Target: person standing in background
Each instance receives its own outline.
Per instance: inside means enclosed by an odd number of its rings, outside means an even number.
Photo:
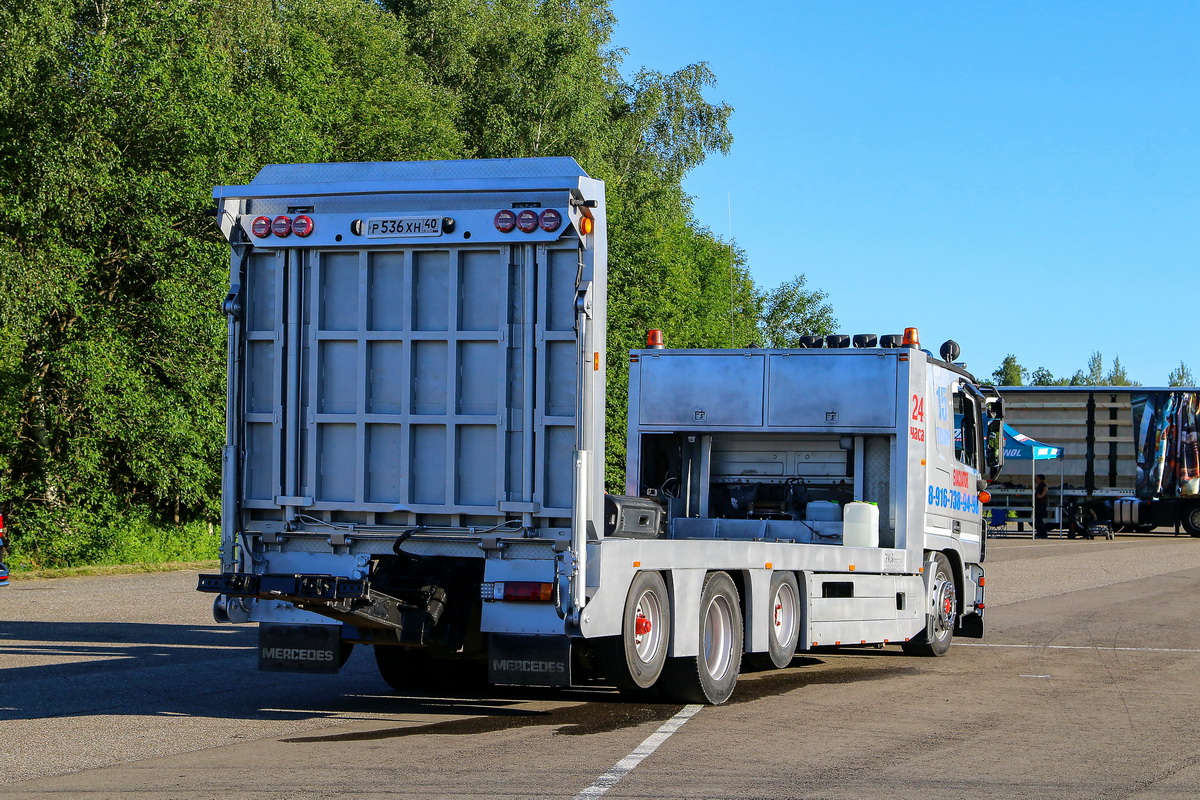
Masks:
[[[1048,487],[1043,474],[1037,474],[1034,493],[1035,531],[1035,538],[1047,538],[1048,530],[1046,519],[1048,508]]]

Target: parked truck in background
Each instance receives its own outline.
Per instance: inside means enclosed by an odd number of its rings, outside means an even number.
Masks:
[[[1158,527],[1172,527],[1200,537],[1200,449],[1197,442],[1197,414],[1200,409],[1200,388],[1095,387],[1001,387],[1008,423],[1031,438],[1065,449],[1062,461],[1046,462],[1045,472],[1051,492],[1050,507],[1062,507],[1062,523],[1074,535],[1087,532],[1091,525],[1100,524],[1126,530],[1146,531]],[[1029,478],[1009,470],[1001,483],[992,487],[997,505],[1009,502],[1029,507]]]
[[[398,691],[420,689],[449,675],[483,677],[496,684],[563,686],[604,680],[628,695],[720,703],[734,690],[743,655],[763,666],[784,667],[799,649],[895,643],[916,654],[943,655],[955,634],[982,636],[984,535],[979,491],[999,468],[1001,401],[954,363],[956,346],[936,357],[921,348],[914,329],[901,336],[814,339],[799,350],[637,350],[631,356],[627,494],[606,496],[601,481],[604,452],[606,241],[604,186],[566,158],[510,160],[269,166],[247,186],[217,187],[218,219],[231,247],[227,442],[224,451],[221,573],[199,576],[220,621],[258,623],[260,670],[336,672],[355,644],[371,646],[382,677]]]

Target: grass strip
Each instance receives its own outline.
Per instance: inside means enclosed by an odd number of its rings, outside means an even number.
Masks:
[[[144,563],[111,565],[99,565],[19,571],[14,569],[11,573],[11,578],[14,583],[23,581],[65,578],[179,571],[201,571],[218,570],[220,566],[219,560],[203,560],[205,561]]]

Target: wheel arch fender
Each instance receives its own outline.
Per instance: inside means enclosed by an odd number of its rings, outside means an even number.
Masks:
[[[811,572],[802,571],[765,569],[748,571],[744,590],[736,575],[735,580],[742,594],[742,604],[744,621],[745,653],[765,653],[770,649],[771,607],[771,589],[775,573],[789,572],[796,580],[798,611],[799,616],[798,649],[807,649],[810,641],[809,631],[808,590],[811,580]]]
[[[700,651],[699,627],[700,623],[700,601],[705,579],[709,571],[703,568],[689,568],[687,569],[673,569],[664,573],[670,598],[672,628],[668,653],[669,657],[696,656]]]
[[[744,653],[765,652],[769,645],[768,633],[769,623],[767,612],[768,599],[773,573],[771,569],[754,569],[743,572],[731,573],[740,594],[743,618]]]

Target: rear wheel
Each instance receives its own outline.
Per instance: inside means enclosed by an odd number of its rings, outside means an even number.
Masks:
[[[384,681],[396,692],[418,691],[426,687],[430,659],[427,651],[387,645],[375,645],[373,649],[378,670]]]
[[[487,685],[486,662],[480,659],[458,658],[434,658],[429,650],[376,644],[373,648],[378,671],[385,682],[394,690],[402,693],[432,691],[476,691]]]
[[[927,608],[927,624],[924,630],[902,645],[903,650],[911,655],[928,656],[934,657],[944,655],[950,647],[957,616],[957,590],[949,560],[941,553],[935,553],[933,559],[933,574],[930,596],[931,607]]]
[[[623,695],[644,699],[652,695],[666,662],[671,627],[669,599],[665,583],[660,575],[654,572],[642,572],[636,576],[629,589],[623,615],[622,635],[605,640],[603,656],[607,676]]]
[[[1200,537],[1200,504],[1196,504],[1186,507],[1181,518],[1181,522],[1184,529],[1187,533],[1194,537]]]
[[[748,654],[744,659],[756,668],[761,669],[783,668],[789,665],[795,654],[799,642],[800,611],[799,589],[795,574],[790,572],[774,572],[769,592],[768,621],[768,652]]]
[[[737,588],[730,576],[722,571],[708,574],[701,594],[700,611],[700,651],[698,655],[670,659],[665,668],[662,683],[662,691],[671,698],[682,702],[720,704],[727,700],[735,688],[739,672],[744,640],[742,618]]]

